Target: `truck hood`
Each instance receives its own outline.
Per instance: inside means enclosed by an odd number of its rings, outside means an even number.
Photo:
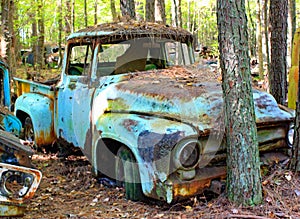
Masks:
[[[204,132],[211,129],[216,123],[220,123],[219,119],[223,116],[223,96],[220,77],[219,79],[217,73],[212,74],[206,71],[196,70],[180,67],[174,67],[169,69],[144,72],[124,76],[118,83],[114,83],[105,90],[105,94],[107,102],[103,105],[107,106],[104,111],[109,112],[132,113],[136,114],[156,116],[179,121],[191,124],[199,130]],[[256,121],[259,124],[274,123],[286,121],[292,119],[292,115],[285,111],[281,110],[275,100],[270,94],[253,89],[253,96],[255,105]]]

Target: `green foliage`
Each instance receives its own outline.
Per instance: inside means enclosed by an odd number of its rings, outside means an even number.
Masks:
[[[73,11],[67,12],[66,4],[67,0],[16,0],[18,16],[16,16],[15,25],[22,47],[30,48],[35,39],[31,35],[33,21],[38,19],[37,14],[38,1],[42,1],[43,5],[45,28],[45,42],[58,42],[59,24],[59,14],[57,5],[58,1],[62,2],[63,13],[62,16],[63,22],[62,43],[67,36],[65,32],[65,16]],[[182,27],[192,32],[197,36],[198,44],[206,46],[212,51],[218,51],[217,35],[216,0],[181,0],[182,22]],[[111,22],[112,18],[110,0],[88,0],[87,1],[88,26],[94,25],[94,21],[95,1],[97,2],[97,23]],[[249,1],[250,8],[247,9],[248,20],[249,46],[255,48],[256,14],[256,1]],[[85,27],[84,22],[84,1],[75,0],[75,13],[74,32]],[[145,15],[145,4],[146,0],[135,0],[137,19],[144,19]],[[172,20],[171,11],[173,0],[165,0],[167,24],[172,25]],[[120,0],[115,0],[115,5],[117,14],[120,14]],[[299,0],[297,0],[297,11],[299,11]],[[74,0],[69,0],[72,6]],[[250,21],[249,16],[253,19]],[[189,4],[191,8],[187,8]]]

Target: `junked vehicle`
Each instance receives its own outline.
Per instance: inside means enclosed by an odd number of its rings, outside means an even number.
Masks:
[[[70,35],[67,40],[61,75],[56,81],[37,82],[14,78],[18,85],[18,97],[15,104],[15,114],[24,126],[26,139],[34,140],[37,146],[49,145],[55,141],[79,147],[92,164],[93,172],[97,175],[103,174],[115,180],[119,186],[124,186],[127,199],[138,200],[146,197],[161,200],[169,203],[202,193],[204,189],[216,187],[215,181],[226,178],[226,170],[224,161],[225,147],[223,140],[222,115],[222,89],[217,75],[200,69],[194,63],[192,44],[194,36],[185,30],[152,23],[126,22],[104,24],[86,28]],[[289,147],[288,134],[293,115],[289,110],[279,106],[271,95],[254,89],[254,96],[259,145],[262,154],[270,150],[285,150]]]
[[[25,142],[19,139],[21,132],[22,124],[13,114],[10,110],[12,104],[10,97],[10,84],[8,68],[4,63],[0,61],[0,107],[0,202],[1,200],[0,209],[0,216],[20,216],[24,214],[26,207],[26,201],[31,198],[32,198],[40,183],[42,176],[41,172],[33,167],[31,163],[31,159],[34,151]]]

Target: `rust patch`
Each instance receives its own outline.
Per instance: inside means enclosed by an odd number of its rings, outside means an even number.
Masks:
[[[190,181],[186,181],[174,180],[173,185],[173,190],[174,200],[184,198],[193,195],[202,193],[205,189],[209,188],[210,184],[213,179],[225,179],[226,177],[226,167],[212,167],[210,168],[203,168],[199,170],[198,170],[196,174],[197,178],[194,179]]]
[[[209,72],[198,69],[194,66],[195,67],[184,67],[176,66],[171,68],[160,70],[155,70],[133,74],[131,78],[126,81],[121,82],[120,84],[116,86],[118,90],[124,91],[128,91],[139,94],[157,98],[161,100],[179,98],[183,99],[188,101],[205,93],[208,93],[212,91],[218,91],[222,92],[220,83],[217,78],[218,78],[218,74],[214,75],[209,74],[210,77],[207,76]]]
[[[122,124],[125,128],[127,130],[130,132],[132,132],[134,127],[137,126],[138,122],[137,124],[137,121],[130,119],[125,119]]]

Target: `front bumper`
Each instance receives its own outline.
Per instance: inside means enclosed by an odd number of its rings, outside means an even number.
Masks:
[[[207,167],[199,169],[196,170],[196,175],[194,179],[190,180],[181,180],[176,174],[172,174],[168,180],[164,183],[166,191],[166,199],[167,203],[169,203],[190,197],[200,194],[205,190],[209,188],[211,185],[212,180],[217,179],[225,179],[226,177],[226,167],[222,166],[223,167]]]

